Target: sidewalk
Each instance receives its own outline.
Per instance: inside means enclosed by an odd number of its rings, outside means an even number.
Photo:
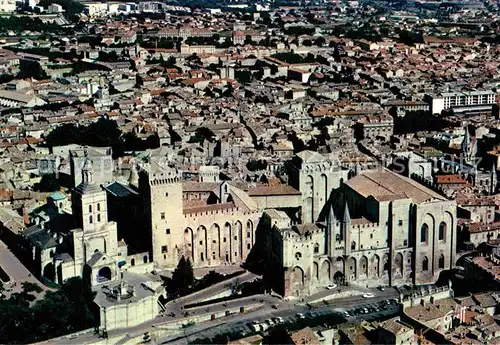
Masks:
[[[31,273],[19,260],[7,247],[4,243],[0,241],[0,264],[4,270],[10,277],[10,282],[3,285],[6,290],[11,286],[12,290],[3,292],[7,298],[13,293],[22,291],[22,282],[30,282],[39,285],[43,290],[40,294],[32,293],[38,298],[36,299],[43,297],[45,291],[52,290],[44,285],[34,277]]]

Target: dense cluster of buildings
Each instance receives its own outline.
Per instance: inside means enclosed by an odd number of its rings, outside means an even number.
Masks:
[[[95,288],[103,329],[129,328],[154,318],[162,308],[159,298],[166,293],[154,273],[172,271],[182,257],[189,258],[194,268],[246,265],[252,251],[262,253],[274,290],[287,298],[304,298],[334,284],[371,286],[429,285],[460,264],[467,278],[485,282],[497,290],[500,237],[498,179],[500,160],[498,87],[500,80],[495,16],[482,6],[437,6],[422,1],[410,11],[381,13],[371,6],[350,1],[312,7],[244,5],[244,11],[204,10],[152,2],[82,2],[84,10],[77,15],[82,25],[72,27],[61,5],[41,9],[29,16],[47,25],[47,32],[6,28],[0,43],[0,72],[13,77],[0,85],[0,237],[37,277],[60,284],[71,277],[80,276]],[[498,326],[488,317],[486,297],[474,295],[464,300],[450,296],[405,305],[405,318],[331,332],[306,329],[290,337],[310,337],[310,343],[370,343],[370,339],[395,339],[394,343],[417,343],[422,326],[433,330],[433,336],[455,344],[498,338]],[[92,145],[81,138],[63,138],[62,130],[79,129],[105,122],[116,126],[119,142]],[[488,321],[489,334],[479,334],[477,325]],[[8,0],[0,3],[1,12],[14,12]],[[439,13],[440,22],[427,13]]]

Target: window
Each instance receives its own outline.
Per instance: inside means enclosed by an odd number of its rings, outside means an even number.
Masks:
[[[404,246],[407,246],[408,244],[408,240],[404,240],[403,243]]]
[[[428,258],[426,257],[424,257],[422,263],[422,271],[428,271]]]
[[[97,203],[97,211],[100,211],[100,203]]]
[[[249,250],[251,247],[250,243],[247,243],[247,249]]]
[[[213,240],[213,244],[216,244],[218,242],[215,240]]]
[[[92,205],[89,205],[88,208],[88,212],[92,212]]]
[[[236,257],[238,256],[236,251],[234,254],[235,258]]]
[[[237,240],[239,238],[236,236],[234,236],[234,240]]]
[[[170,229],[168,228],[167,227],[166,232],[167,235],[170,234]]]
[[[161,214],[161,220],[164,220],[165,218],[165,214],[163,211]]]
[[[249,232],[247,232],[247,238],[250,238],[251,237],[251,233]]]
[[[165,194],[165,197],[168,197],[169,195],[167,191]]]
[[[352,241],[351,246],[351,250],[355,250],[356,248],[356,242],[354,241]]]
[[[370,239],[373,239],[373,234],[370,234]]]
[[[162,253],[167,253],[168,250],[167,245],[163,245],[161,248]]]
[[[93,222],[93,218],[91,214],[89,217],[89,224],[92,224]]]
[[[444,241],[446,232],[446,224],[445,222],[441,222],[439,226],[438,233],[438,240],[443,241]]]
[[[438,261],[438,268],[440,269],[444,269],[445,263],[445,259],[443,254],[441,254]]]
[[[100,222],[101,221],[101,217],[100,214],[97,214],[97,222]]]
[[[315,254],[319,253],[319,244],[316,243],[314,246],[314,252]]]
[[[226,241],[226,237],[224,237],[223,240],[224,244]]]
[[[361,243],[360,248],[363,249],[363,245]]]
[[[398,225],[401,226],[403,225],[403,220],[400,219],[398,222]]]
[[[199,241],[199,244],[202,245],[203,245],[203,241]]]
[[[425,223],[424,223],[421,228],[421,242],[427,242],[428,236],[428,225]]]

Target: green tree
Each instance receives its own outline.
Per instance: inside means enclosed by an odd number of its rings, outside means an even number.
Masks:
[[[22,284],[21,285],[24,292],[27,293],[35,292],[36,293],[41,293],[43,290],[38,284],[29,282],[22,282]]]
[[[166,287],[174,298],[186,295],[190,293],[194,283],[194,279],[193,268],[191,262],[189,258],[186,260],[184,256],[182,256],[177,266],[172,275],[171,283]]]
[[[43,175],[40,181],[34,185],[34,189],[35,191],[46,192],[52,192],[56,191],[60,189],[60,184],[55,174],[47,174]]]
[[[294,344],[294,343],[291,338],[287,331],[283,326],[284,325],[278,325],[274,327],[269,331],[269,333],[263,339],[262,343],[266,345],[276,344],[277,345],[290,344]]]
[[[24,298],[30,296],[27,292],[39,291],[39,287],[31,283],[23,283],[23,292],[19,294],[14,294],[8,299],[0,300],[0,343],[29,343],[41,341],[95,326],[95,318],[92,310],[94,306],[94,294],[88,285],[83,282],[80,277],[69,278],[57,291],[48,291],[43,298],[30,306],[29,301]]]

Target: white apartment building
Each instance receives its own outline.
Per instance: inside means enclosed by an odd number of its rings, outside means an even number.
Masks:
[[[485,106],[489,106],[495,104],[496,100],[496,93],[487,89],[486,91],[456,92],[446,92],[436,95],[426,95],[427,102],[430,104],[432,113],[435,114],[441,114],[442,111],[452,109],[456,112],[476,110],[486,110]]]

